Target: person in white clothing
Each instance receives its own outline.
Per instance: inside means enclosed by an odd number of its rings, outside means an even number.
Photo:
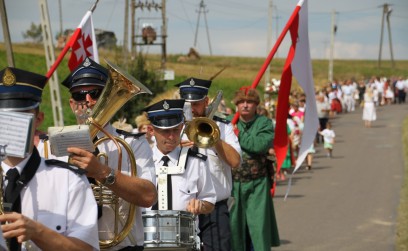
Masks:
[[[83,170],[73,169],[66,163],[58,161],[48,161],[41,158],[33,142],[34,134],[32,139],[28,141],[26,148],[31,149],[26,157],[20,157],[7,153],[7,146],[1,161],[5,187],[3,206],[5,211],[11,212],[0,215],[1,228],[4,238],[9,239],[9,250],[99,250],[97,224],[97,205],[88,181],[85,176]],[[0,111],[9,113],[14,112],[20,112],[24,114],[33,114],[34,129],[36,129],[40,121],[37,117],[39,113],[39,108],[43,88],[47,81],[46,77],[20,69],[8,67],[0,71]]]
[[[217,200],[214,211],[210,214],[204,214],[199,216],[200,230],[200,235],[205,250],[212,251],[227,251],[231,250],[231,237],[230,222],[228,208],[228,200],[231,196],[232,184],[232,177],[231,170],[238,167],[241,162],[241,148],[238,139],[233,130],[233,126],[226,120],[218,116],[214,116],[213,119],[220,131],[220,138],[213,147],[207,148],[198,148],[199,152],[207,156],[211,174],[217,195]],[[206,111],[209,106],[209,102],[208,91],[211,85],[212,81],[195,78],[189,78],[176,85],[179,87],[181,97],[191,104],[191,112],[194,118],[201,117],[207,117]],[[189,141],[185,134],[182,142],[183,146],[191,146],[196,149],[195,142]]]
[[[143,135],[134,135],[123,131],[115,130],[109,122],[103,129],[115,137],[122,137],[130,147],[136,159],[136,175],[132,177],[130,161],[127,151],[122,146],[122,159],[120,163],[118,160],[118,150],[114,142],[110,140],[106,140],[99,144],[95,153],[90,152],[77,147],[68,148],[71,163],[87,171],[88,178],[94,183],[99,182],[114,192],[119,198],[119,214],[127,216],[129,205],[132,204],[136,206],[134,221],[131,226],[129,233],[122,241],[107,250],[143,250],[144,242],[144,230],[142,224],[142,208],[151,206],[157,201],[157,191],[155,187],[154,164],[152,158],[152,151],[146,139]],[[97,102],[108,79],[108,70],[95,62],[91,58],[87,58],[61,83],[68,88],[71,94],[70,103],[71,109],[77,116],[77,121],[80,125],[86,117],[82,116],[88,109],[92,110]],[[107,204],[98,207],[99,213],[98,217],[99,241],[111,240],[115,225],[115,208]],[[101,163],[99,159],[95,156],[96,152],[105,153],[108,157],[108,164]],[[100,139],[106,136],[103,132],[98,132],[96,138]],[[122,221],[117,220],[119,231],[123,226]],[[118,169],[119,162],[121,166],[120,173]],[[62,158],[68,159],[68,155]],[[52,155],[48,158],[54,158]]]
[[[335,133],[333,130],[330,122],[327,122],[326,127],[323,131],[319,132],[323,137],[324,141],[324,148],[326,149],[328,158],[332,158],[333,147],[335,140]]]
[[[156,139],[156,144],[153,148],[153,159],[156,167],[157,183],[159,196],[158,203],[152,207],[152,210],[177,210],[186,211],[196,215],[210,213],[214,209],[214,205],[216,201],[216,194],[209,170],[208,166],[207,157],[186,147],[180,147],[181,134],[184,126],[183,106],[185,101],[182,99],[171,100],[165,99],[145,108],[153,127],[153,132]]]
[[[371,87],[367,87],[365,93],[364,92],[363,112],[362,118],[364,122],[364,126],[367,128],[370,128],[372,123],[372,122],[376,120],[376,108],[374,102],[374,97],[373,90]]]

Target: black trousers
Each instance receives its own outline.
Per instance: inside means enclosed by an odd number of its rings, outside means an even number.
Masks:
[[[144,249],[144,247],[142,246],[127,246],[129,247],[125,247],[119,250],[120,251],[143,251]]]
[[[203,215],[199,215],[199,223],[200,233],[199,235],[204,247],[204,251],[231,251],[231,234],[229,214],[227,203],[227,200],[222,200],[224,201],[217,202],[214,209],[211,214]]]

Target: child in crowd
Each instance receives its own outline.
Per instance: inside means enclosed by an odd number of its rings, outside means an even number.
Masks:
[[[324,148],[326,149],[327,153],[327,157],[330,158],[332,157],[333,146],[335,137],[335,133],[332,129],[331,123],[329,122],[327,122],[326,127],[327,128],[322,131],[318,133],[323,136],[324,140]]]

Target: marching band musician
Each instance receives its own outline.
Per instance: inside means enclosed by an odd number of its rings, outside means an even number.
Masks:
[[[120,199],[119,215],[127,214],[127,202],[136,205],[135,219],[132,228],[126,238],[117,245],[107,250],[117,250],[136,251],[143,250],[144,236],[143,228],[142,224],[141,207],[150,207],[157,201],[157,191],[155,187],[154,164],[151,158],[152,151],[144,136],[138,137],[131,136],[124,138],[131,148],[136,159],[137,172],[137,176],[131,176],[131,171],[129,158],[122,147],[122,153],[121,172],[117,171],[118,159],[118,151],[113,141],[109,140],[105,141],[98,145],[97,152],[108,154],[108,165],[102,164],[94,154],[85,150],[75,147],[67,148],[70,153],[71,163],[87,171],[87,176],[100,182],[114,192]],[[71,92],[70,104],[72,111],[76,114],[78,123],[82,124],[88,109],[92,110],[103,90],[108,79],[108,70],[88,57],[61,83]],[[102,205],[102,212],[98,221],[99,235],[100,239],[109,239],[107,235],[113,233],[115,222],[115,212],[107,205]],[[103,129],[115,137],[121,136],[112,126],[109,122]],[[98,132],[96,138],[101,138],[105,137],[104,132]]]
[[[68,164],[64,165],[50,164],[40,156],[32,140],[28,140],[33,148],[27,157],[7,156],[7,147],[5,159],[1,163],[5,179],[3,188],[5,192],[4,201],[10,204],[13,212],[0,215],[0,222],[5,223],[1,227],[5,238],[9,239],[10,250],[99,250],[97,223],[97,205],[88,181],[83,173],[77,170],[71,170]],[[20,69],[8,67],[0,71],[0,111],[30,113],[34,114],[33,124],[37,129],[39,108],[43,88],[47,81],[46,77]]]
[[[227,120],[214,116],[215,121],[220,130],[220,138],[213,148],[199,148],[199,152],[207,156],[213,183],[217,194],[217,200],[214,211],[209,214],[204,214],[199,216],[200,232],[200,236],[206,250],[216,250],[231,251],[231,233],[228,208],[227,201],[231,195],[232,185],[232,180],[231,169],[239,167],[241,160],[241,149],[237,137],[234,133],[232,125]],[[178,85],[181,97],[191,104],[191,111],[194,117],[206,117],[206,109],[209,104],[209,99],[207,95],[212,82],[210,80],[206,80],[195,78],[189,78]],[[192,146],[195,142],[184,141],[183,145],[188,146]],[[218,110],[218,107],[213,108]]]
[[[173,100],[165,99],[145,108],[148,117],[153,127],[153,133],[156,139],[156,143],[153,149],[153,159],[155,163],[159,194],[158,203],[151,208],[154,210],[178,210],[187,211],[196,215],[209,213],[213,210],[216,199],[215,191],[208,168],[207,157],[186,147],[180,147],[180,138],[184,123],[183,107],[185,101],[182,99]]]

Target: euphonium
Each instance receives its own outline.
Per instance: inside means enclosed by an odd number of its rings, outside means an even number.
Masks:
[[[212,120],[214,115],[218,108],[220,101],[221,103],[223,92],[219,90],[216,97],[212,103],[208,107],[206,113],[207,117],[198,117],[187,123],[185,130],[185,132],[189,140],[194,142],[198,147],[203,148],[208,148],[214,146],[220,138],[220,131],[218,125]]]
[[[117,111],[134,96],[140,93],[145,93],[152,94],[150,90],[126,72],[110,62],[106,61],[108,65],[109,77],[102,93],[94,107],[91,115],[86,122],[90,127],[91,139],[97,135],[98,131],[101,131],[107,136],[96,141],[95,147],[105,140],[112,140],[118,148],[118,163],[117,170],[121,172],[122,154],[120,143],[127,152],[129,158],[129,162],[131,166],[131,176],[137,176],[137,170],[135,157],[131,148],[126,141],[118,137],[114,137],[103,129]],[[94,195],[98,205],[110,205],[115,213],[114,235],[112,239],[102,240],[98,240],[102,249],[112,247],[120,243],[129,233],[132,228],[135,214],[136,206],[130,203],[128,213],[127,220],[123,225],[122,231],[118,229],[120,220],[119,211],[119,199],[112,191],[101,184],[93,186]],[[101,153],[97,156],[104,158],[107,164],[108,158],[107,153]]]

